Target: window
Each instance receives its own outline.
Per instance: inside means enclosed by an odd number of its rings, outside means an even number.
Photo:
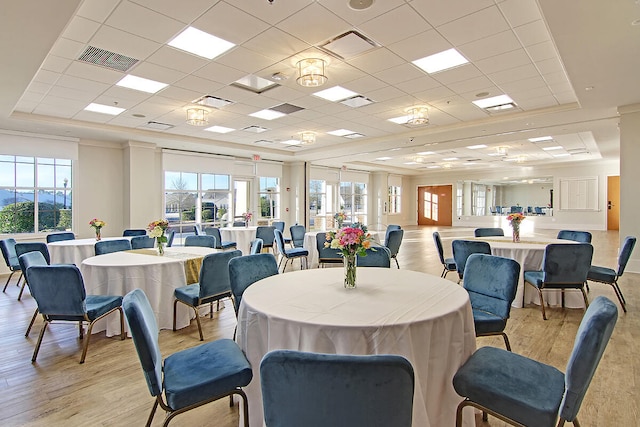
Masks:
[[[456,189],[456,214],[458,217],[462,216],[463,212],[463,185],[460,183],[458,183]]]
[[[424,191],[424,204],[423,209],[425,219],[430,219],[437,222],[438,220],[438,195],[427,191]]]
[[[388,214],[397,214],[401,213],[401,187],[397,186],[389,186],[389,205]]]
[[[5,155],[0,155],[0,233],[6,234],[46,232],[71,230],[72,224],[72,162],[68,159],[40,158]]]
[[[346,223],[354,223],[358,222],[363,224],[367,224],[367,201],[366,184],[364,183],[340,182],[340,208],[345,211],[347,218]]]
[[[275,177],[259,177],[259,189],[260,217],[266,219],[272,219],[279,218],[280,196],[279,178]]]
[[[472,189],[473,200],[472,209],[472,215],[482,216],[485,215],[486,203],[486,187],[483,185],[473,184]]]
[[[309,207],[310,229],[326,229],[326,209],[327,193],[326,195],[327,188],[325,180],[309,180]]]

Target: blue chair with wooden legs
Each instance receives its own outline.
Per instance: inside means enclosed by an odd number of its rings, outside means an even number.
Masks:
[[[250,254],[252,255],[261,253],[263,248],[263,243],[262,239],[258,238],[255,238],[251,243],[250,250]]]
[[[81,273],[76,265],[59,265],[31,266],[27,269],[26,276],[30,287],[37,302],[38,310],[43,317],[44,321],[31,361],[35,363],[47,327],[51,322],[60,321],[79,322],[79,339],[85,339],[80,363],[84,363],[93,327],[95,322],[117,311],[120,311],[121,339],[125,340],[124,327],[124,321],[121,296],[95,295],[86,295],[84,284]],[[88,323],[86,338],[84,335],[83,323]]]
[[[302,248],[304,245],[304,239],[306,231],[305,227],[301,225],[295,225],[290,227],[291,242],[294,248]],[[285,241],[286,244],[286,238]]]
[[[291,350],[274,350],[264,356],[260,365],[260,374],[265,425],[269,427],[290,427],[297,426],[314,427],[337,426],[362,427],[410,427],[412,423],[414,384],[414,371],[410,362],[401,355],[355,355],[311,353]]]
[[[208,303],[210,306],[209,317],[213,319],[213,302],[217,302],[219,311],[219,300],[232,296],[231,295],[228,264],[231,259],[242,255],[242,251],[236,250],[214,253],[206,255],[203,259],[199,277],[199,282],[174,289],[173,320],[173,330],[176,331],[176,322],[177,306],[178,302],[182,303],[190,307],[194,310],[196,320],[201,341],[204,341],[198,307]]]
[[[519,263],[513,259],[484,254],[471,254],[466,261],[463,286],[468,292],[474,319],[476,337],[501,335],[505,342],[506,350],[511,351],[510,343],[507,335],[504,331],[509,317],[511,305],[515,297],[519,280],[521,267]]]
[[[459,277],[458,284],[464,279],[464,270],[466,265],[466,261],[471,254],[478,253],[491,255],[491,249],[489,243],[481,241],[461,240],[454,240],[452,243],[452,250],[454,259]]]
[[[235,342],[229,339],[221,339],[176,352],[168,356],[163,361],[158,341],[159,329],[151,306],[147,297],[142,290],[136,289],[126,294],[123,300],[123,307],[148,388],[155,401],[146,424],[147,427],[151,426],[158,404],[167,413],[163,425],[167,426],[173,418],[182,413],[228,396],[239,395],[243,400],[245,427],[248,427],[248,407],[246,395],[241,388],[248,385],[252,378],[252,369],[242,351]],[[230,399],[232,407],[234,399]]]
[[[219,228],[213,227],[208,227],[204,229],[205,234],[209,236],[213,236],[216,240],[216,249],[225,249],[223,250],[231,249],[235,249],[237,246],[237,242],[233,241],[222,241],[221,233]]]
[[[115,240],[103,240],[99,241],[94,244],[95,255],[102,255],[115,252],[130,250],[132,250],[131,241],[127,239],[117,239]]]
[[[301,269],[306,268],[309,253],[307,249],[296,247],[288,249],[285,248],[284,237],[281,231],[277,229],[274,232],[275,240],[279,253],[282,257],[278,266],[278,269],[282,263],[282,259],[286,261],[282,270],[284,272],[289,261],[291,260],[293,265],[293,259],[299,258],[301,263]]]
[[[587,281],[603,283],[611,285],[613,288],[624,312],[626,312],[626,301],[618,284],[618,280],[623,274],[629,259],[636,243],[636,237],[631,236],[627,236],[618,255],[618,265],[616,270],[607,267],[595,266],[591,266],[587,275]]]
[[[325,232],[318,232],[316,235],[316,246],[318,253],[318,260],[319,262],[318,267],[323,266],[328,263],[343,264],[343,260],[341,252],[339,250],[330,248],[331,247],[325,247],[324,243],[328,243]]]
[[[564,240],[570,240],[582,243],[591,243],[592,239],[592,235],[590,232],[584,231],[564,230],[560,230],[557,235],[557,239]]]
[[[46,237],[46,241],[47,243],[51,243],[61,241],[75,240],[75,234],[71,232],[59,232],[61,233],[56,233],[48,234]]]
[[[456,271],[456,266],[454,258],[444,258],[444,251],[441,239],[439,232],[436,231],[432,233],[440,261],[443,266],[443,270],[441,274],[441,278],[445,278],[448,273],[452,271]]]
[[[457,408],[456,427],[462,426],[462,411],[467,406],[472,406],[483,411],[483,417],[486,421],[488,413],[512,425],[524,425],[532,427],[547,427],[562,426],[567,422],[572,422],[574,426],[579,426],[577,415],[586,392],[604,352],[618,317],[618,309],[612,301],[603,296],[599,296],[592,303],[587,310],[579,326],[572,351],[564,373],[554,367],[502,349],[491,347],[480,348],[460,367],[453,379],[453,385],[457,393],[464,398]]]
[[[524,283],[534,287],[538,292],[543,319],[547,320],[543,295],[543,289],[558,289],[562,291],[562,307],[564,307],[564,289],[577,289],[581,291],[586,308],[589,304],[585,290],[585,286],[593,255],[593,245],[586,243],[579,244],[551,244],[546,246],[543,261],[542,271],[524,271]]]
[[[3,288],[3,292],[6,292],[6,289],[12,277],[15,272],[20,271],[20,275],[16,284],[18,287],[23,276],[22,270],[20,267],[19,261],[15,249],[16,241],[12,238],[8,238],[6,239],[0,240],[0,248],[7,267],[11,271]]]
[[[28,268],[35,265],[44,266],[48,265],[47,261],[41,252],[37,251],[32,251],[20,255],[19,259],[19,263],[22,270],[26,272]],[[31,320],[25,333],[25,337],[29,337],[28,336],[30,332],[39,312],[37,307],[37,305]],[[29,288],[29,289],[33,298],[34,296],[33,289]],[[24,280],[28,287],[29,285],[25,275]]]
[[[356,257],[357,267],[373,267],[390,268],[391,264],[391,254],[388,248],[381,246],[375,246],[377,247],[372,247],[365,250],[366,256],[361,256],[357,255]]]
[[[504,236],[504,230],[501,228],[476,228],[474,231],[474,236],[477,237],[502,236]]]
[[[216,241],[215,237],[207,235],[190,235],[185,238],[184,242],[184,246],[194,246],[214,248],[216,247]]]
[[[389,251],[391,259],[395,260],[398,269],[399,265],[397,258],[404,234],[404,230],[400,229],[391,230],[388,235],[387,239],[385,241],[385,246]]]
[[[15,248],[18,260],[22,254],[36,251],[41,253],[45,259],[47,264],[50,264],[50,255],[48,249],[47,244],[43,242],[27,242],[23,243],[16,243]],[[18,297],[18,301],[20,301],[27,283],[26,274],[26,270],[22,269],[24,279],[22,283]]]
[[[135,249],[154,248],[155,242],[155,238],[154,238],[147,236],[135,236],[131,238],[131,249]]]
[[[144,229],[125,229],[123,232],[123,237],[143,236],[147,236],[147,231]]]

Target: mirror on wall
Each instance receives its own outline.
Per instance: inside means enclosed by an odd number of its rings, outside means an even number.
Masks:
[[[553,197],[553,176],[535,177],[497,180],[465,180],[456,182],[456,208],[458,216],[464,216],[508,215],[513,212],[519,212],[529,215],[552,215],[554,202]]]

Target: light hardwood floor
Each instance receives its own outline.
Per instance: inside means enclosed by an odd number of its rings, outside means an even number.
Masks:
[[[148,391],[132,341],[105,337],[104,333],[93,335],[85,365],[78,364],[82,345],[77,337],[77,327],[58,323],[48,329],[36,364],[29,361],[42,323],[38,320],[28,339],[23,336],[36,303],[27,293],[20,303],[16,300],[18,292],[14,278],[6,293],[0,295],[0,390],[3,404],[0,413],[0,426],[143,426],[153,402]],[[628,303],[628,314],[621,312],[610,342],[583,403],[579,416],[582,426],[640,426],[639,404],[640,384],[640,274],[626,272],[620,283]],[[538,305],[513,310],[507,328],[513,351],[555,366],[564,371],[576,331],[585,310],[552,308],[548,312],[549,320],[543,322]],[[440,275],[441,268],[431,234],[437,227],[407,227],[398,259],[402,268]],[[238,425],[237,405],[230,409],[227,398],[177,417],[171,425],[234,427]],[[202,318],[205,340],[232,337],[235,324],[235,313],[229,300],[211,321],[208,316]],[[160,344],[163,355],[200,344],[196,324],[192,322],[191,326],[178,331],[164,330],[160,332]],[[618,244],[618,232],[594,232],[594,264],[615,267]],[[451,256],[451,239],[473,235],[472,228],[440,228],[446,253]],[[590,299],[598,295],[606,295],[617,303],[612,289],[607,285],[591,284]],[[478,346],[492,345],[503,347],[501,338],[478,338]],[[505,426],[491,416],[488,423],[478,422],[478,426]],[[536,235],[555,237],[556,231],[541,230]],[[161,425],[164,414],[158,411],[153,426]],[[456,278],[451,272],[448,276],[454,287]]]

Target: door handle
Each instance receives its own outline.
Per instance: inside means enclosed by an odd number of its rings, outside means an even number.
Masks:
[[[613,205],[612,206],[612,202],[610,201],[608,201],[608,209],[611,210]]]

